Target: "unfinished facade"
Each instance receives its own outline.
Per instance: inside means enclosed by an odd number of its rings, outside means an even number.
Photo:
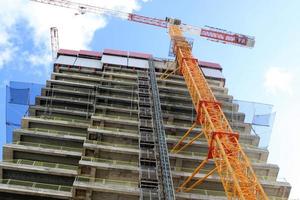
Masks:
[[[168,152],[189,128],[196,118],[187,88],[182,77],[174,74],[165,80],[158,79],[166,67],[175,67],[176,63],[153,58],[148,54],[111,50],[106,49],[102,52],[60,50],[50,79],[42,90],[40,96],[36,97],[36,105],[30,107],[30,115],[22,119],[22,128],[14,131],[14,143],[4,145],[3,160],[0,164],[0,199],[30,199],[34,200],[71,199],[101,200],[110,199],[167,199],[174,194],[177,199],[227,199],[219,177],[216,173],[189,193],[175,191],[182,182],[207,155],[208,146],[205,138],[201,138],[186,149],[176,154]],[[289,183],[277,181],[279,166],[267,163],[268,150],[258,148],[259,136],[250,134],[251,125],[244,123],[245,115],[238,110],[238,106],[232,102],[233,98],[228,93],[220,64],[201,62],[201,68],[211,88],[222,107],[234,130],[240,133],[240,142],[251,161],[254,169],[263,187],[270,199],[288,199],[291,187]],[[214,163],[210,161],[203,173],[213,168]],[[206,174],[198,173],[197,178],[202,177]],[[197,128],[192,135],[201,130]]]

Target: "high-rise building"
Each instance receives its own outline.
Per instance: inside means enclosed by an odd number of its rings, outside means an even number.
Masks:
[[[175,61],[153,58],[150,54],[112,50],[107,49],[102,52],[63,50],[59,50],[57,59],[53,67],[53,73],[42,90],[41,95],[36,97],[36,104],[30,107],[29,116],[22,119],[21,128],[14,131],[12,143],[3,147],[3,160],[0,164],[0,199],[30,200],[75,199],[97,200],[114,199],[168,199],[174,195],[179,199],[227,199],[220,178],[215,173],[190,192],[176,192],[177,187],[183,182],[207,155],[208,144],[204,138],[200,138],[183,151],[176,154],[168,152],[172,147],[189,128],[195,119],[195,113],[184,79],[178,75],[171,75],[167,80],[158,79],[164,70],[176,67]],[[200,62],[199,66],[205,75],[210,86],[234,130],[240,133],[239,140],[250,160],[258,178],[270,199],[288,199],[291,187],[289,183],[277,180],[279,166],[267,163],[268,150],[258,148],[260,137],[251,133],[251,124],[244,122],[245,114],[240,112],[237,104],[233,103],[233,97],[228,94],[220,64],[205,62]],[[215,164],[211,161],[196,177],[201,178]],[[202,129],[196,128],[191,134],[197,134]]]

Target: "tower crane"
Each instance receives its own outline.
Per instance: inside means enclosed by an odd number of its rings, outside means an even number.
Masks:
[[[254,37],[235,33],[212,27],[206,27],[202,28],[182,23],[181,20],[171,18],[161,19],[113,10],[66,0],[30,0],[32,1],[72,9],[76,11],[80,14],[90,13],[117,17],[131,21],[155,26],[167,29],[173,44],[172,48],[178,64],[176,69],[184,78],[194,106],[197,115],[195,121],[191,127],[176,144],[171,151],[173,153],[178,153],[190,145],[203,135],[207,139],[208,145],[208,155],[193,172],[177,189],[178,192],[182,191],[189,192],[204,181],[209,176],[217,171],[219,175],[228,199],[240,199],[247,200],[268,199],[268,198],[257,178],[249,160],[238,141],[239,134],[233,131],[221,108],[221,104],[217,101],[204,76],[199,67],[198,60],[193,57],[191,47],[188,41],[182,33],[189,33],[195,35],[217,42],[236,45],[244,47],[254,47],[255,41]],[[213,160],[215,164],[214,168],[202,178],[195,181],[195,177],[209,160]],[[187,137],[196,126],[201,126],[201,132],[186,142]],[[165,78],[169,75],[166,69],[166,75],[161,78]]]

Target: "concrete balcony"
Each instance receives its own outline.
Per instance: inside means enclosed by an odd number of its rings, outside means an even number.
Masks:
[[[54,163],[37,161],[20,159],[15,159],[17,160],[5,160],[0,162],[0,174],[2,177],[3,171],[3,170],[7,170],[22,171],[36,173],[43,174],[47,174],[59,176],[69,177],[73,177],[77,175],[77,172],[78,166],[74,165],[69,165],[58,163]]]
[[[83,101],[87,101],[90,98],[100,94],[113,95],[117,95],[117,96],[126,98],[130,95],[132,99],[137,97],[137,85],[134,85],[131,87],[122,88],[117,85],[97,85],[96,88],[88,90],[84,89],[80,90],[79,89],[75,90],[72,88],[66,87],[67,84],[64,85],[55,85],[51,88],[47,87],[43,89],[44,91],[44,95],[47,92],[52,94],[52,93],[56,96],[74,97]]]
[[[41,128],[45,127],[45,126],[49,128],[49,127],[53,128],[52,126],[64,127],[64,130],[69,128],[85,130],[88,126],[88,122],[87,124],[86,121],[83,121],[70,118],[53,117],[49,116],[36,116],[34,117],[23,117],[22,120],[22,128]],[[54,128],[54,130],[58,130],[56,129]]]
[[[60,106],[61,102],[64,102],[70,100],[65,98],[59,97],[61,98],[55,98],[51,100],[53,101],[55,108],[50,109],[54,112],[78,116],[77,118],[79,118],[79,116],[84,117],[82,118],[86,117],[87,113],[82,111],[82,110],[78,111],[75,109],[76,110],[71,110],[71,108],[66,108],[62,109],[60,108],[56,108],[56,101],[60,101]],[[111,110],[118,111],[119,114],[121,110],[124,117],[127,114],[137,116],[137,110],[133,110],[126,108],[118,108],[106,106],[99,106],[97,107],[103,111]],[[164,114],[164,118],[170,120],[171,117],[173,122],[173,120],[180,122],[184,122],[188,123],[186,125],[190,124],[191,117],[189,116],[185,116],[175,115],[175,112],[172,112],[172,114]],[[235,128],[243,132],[245,132],[243,131],[249,132],[250,129],[249,124],[246,124],[236,121],[232,122],[231,123]],[[34,106],[36,107],[32,107],[32,109],[41,110],[40,112],[46,109],[46,108],[39,106]],[[242,118],[245,116],[238,113],[236,113],[235,117],[244,119]],[[69,105],[74,102],[70,101],[68,105]],[[42,99],[47,98],[45,97],[41,97]],[[75,103],[79,101],[77,99]],[[137,102],[131,102],[135,104]],[[181,126],[179,123],[177,126]],[[51,98],[46,97],[49,99]],[[86,101],[85,104],[87,103]]]
[[[132,126],[136,127],[138,126],[138,122],[136,118],[132,117],[128,117],[112,115],[105,115],[97,114],[99,115],[92,116],[92,121],[114,122],[117,124],[127,124],[128,126]],[[168,124],[166,121],[164,125],[166,129],[168,127],[169,127],[177,129],[183,129],[185,130],[190,128],[191,127],[191,123],[190,122],[177,124],[173,123]],[[244,131],[250,131],[251,126],[248,124],[237,122],[235,122],[231,124],[233,125],[233,129],[236,130],[238,129]]]
[[[72,74],[74,75],[79,74],[83,74],[90,77],[97,77],[102,76],[103,73],[107,73],[107,72],[111,73],[115,73],[129,75],[135,75],[137,74],[137,70],[133,69],[117,67],[111,65],[111,66],[105,68],[105,71],[96,71],[96,72],[92,70],[87,70],[74,68],[60,67],[58,71],[56,70],[57,73]]]
[[[102,105],[96,107],[96,113],[100,112],[101,113],[106,113],[106,115],[115,118],[116,116],[120,116],[120,119],[126,119],[137,120],[137,117],[138,111],[136,110],[125,108],[118,107],[114,105]],[[179,115],[179,113],[168,111],[164,111],[163,115],[164,119],[167,119],[172,118],[172,120],[180,120],[185,121],[189,123],[189,125],[192,123],[191,118],[191,116],[183,116]],[[258,145],[258,137],[254,135],[248,135],[245,133],[240,134],[240,138],[243,142],[254,146]],[[187,127],[177,126],[175,131],[177,134],[181,132],[182,132],[182,134],[187,131],[189,127]],[[175,127],[173,126],[165,125],[167,133],[168,133],[169,129],[173,129]],[[235,113],[237,118],[242,118],[245,116],[243,115],[239,115],[243,113]],[[95,114],[96,117],[98,115],[101,116],[101,114]]]
[[[77,177],[74,183],[74,187],[76,188],[85,189],[92,188],[93,192],[95,191],[104,192],[112,192],[124,195],[136,196],[138,197],[140,193],[140,189],[138,188],[138,184],[137,182],[129,181],[123,181],[107,179],[98,179],[86,177]],[[211,190],[197,189],[199,190],[193,190],[192,193],[187,193],[179,192],[181,193],[176,193],[176,199],[214,199],[223,200],[227,199],[224,196],[224,192],[220,192]],[[130,197],[129,199],[133,198],[134,197]]]
[[[180,81],[184,82],[184,79],[182,75],[170,75],[168,79],[165,80],[169,80]],[[222,86],[223,84],[223,82],[218,80],[208,79],[207,80],[208,84],[215,86]],[[157,72],[156,74],[158,80],[159,78],[162,74],[161,72],[160,72]],[[164,81],[163,79],[162,81]]]
[[[99,80],[106,82],[110,82],[111,80],[114,84],[118,81],[127,82],[128,84],[133,83],[135,83],[137,79],[135,78],[138,76],[134,75],[121,74],[115,73],[105,72],[101,74],[105,75],[100,77],[83,76],[79,74],[74,75],[76,74],[67,73],[69,74],[59,73],[53,73],[52,75],[52,79],[69,81],[73,82],[75,79],[77,83],[94,84],[94,85],[99,83]],[[211,89],[216,93],[223,94],[227,93],[227,89],[222,88],[224,87],[213,86],[212,84]],[[179,89],[187,89],[185,88],[185,84],[183,81],[165,80],[164,79],[165,82],[179,84],[184,87]],[[176,84],[176,89],[178,89],[178,84],[177,86]]]
[[[164,118],[177,119],[191,122],[192,124],[195,120],[196,116],[196,112],[192,109],[188,110],[190,111],[185,110],[184,112],[180,112],[173,107],[174,108],[169,109],[170,110],[163,109],[163,112]],[[230,110],[225,110],[223,111],[226,117],[229,122],[244,122],[245,116],[245,114],[244,113],[229,111]],[[163,105],[165,106],[165,107],[170,105],[167,104]]]
[[[173,136],[178,138],[179,140],[183,135],[191,126],[192,125],[184,127],[180,126],[175,126],[164,124],[165,132],[166,130],[167,135],[171,135],[171,137]],[[242,143],[244,142],[242,141],[246,141],[243,143],[248,144],[255,146],[258,146],[259,141],[259,137],[255,135],[246,134],[244,133],[240,133],[240,140],[242,140],[241,144]],[[191,136],[192,135],[200,132],[202,130],[199,128],[195,128],[192,132]]]
[[[174,92],[177,95],[184,96],[188,96],[189,98],[189,93],[187,89],[186,88],[182,89],[184,88],[168,87],[164,86],[163,83],[159,85],[159,90],[161,94],[161,92],[164,93],[169,93],[169,94]],[[228,89],[224,87],[220,86],[210,85],[210,89],[211,88],[213,92],[221,94],[228,94]]]
[[[90,126],[92,127],[88,128],[88,133],[89,135],[94,134],[100,134],[104,137],[118,137],[127,138],[135,140],[138,140],[139,137],[138,132],[137,130],[131,130],[118,128],[108,127],[94,126]],[[166,134],[167,140],[168,143],[173,144],[174,144],[181,139],[182,136],[179,135],[177,136],[169,134]],[[193,145],[197,146],[202,145],[205,143],[206,143],[206,139],[202,138],[199,138],[198,140],[193,143]],[[250,142],[249,144],[245,141],[240,143],[241,145],[242,146],[251,147],[256,149],[257,147],[256,145],[252,145]],[[187,142],[193,138],[191,137],[187,137],[185,141],[184,139],[184,142]],[[244,137],[247,135],[241,135],[240,140],[248,139]]]
[[[96,106],[96,113],[104,113],[110,115],[115,115],[132,118],[132,117],[137,119],[138,115],[138,110],[136,109],[136,105],[132,105],[132,107],[130,108],[120,108],[116,105],[100,105]],[[164,110],[162,114],[164,119],[170,121],[170,122],[175,121],[193,123],[195,119],[194,120],[196,114],[191,114],[191,112],[185,113],[181,113],[177,111],[165,110]],[[224,113],[227,118],[230,122],[238,122],[243,123],[245,117],[244,113],[233,112],[225,111]]]
[[[164,118],[164,126],[173,126],[187,128],[192,127],[190,126],[194,123],[193,122],[188,120],[184,120],[180,119],[180,117],[173,117],[171,118]],[[231,121],[233,122],[229,122],[234,132],[238,132],[242,135],[243,134],[248,134],[248,136],[251,132],[251,124],[246,123],[237,121]]]
[[[160,96],[161,98],[166,97],[164,98],[174,99],[178,101],[182,101],[191,102],[191,98],[189,94],[185,95],[178,95],[178,90],[177,88],[168,89],[171,91],[167,92],[160,92]],[[227,94],[222,93],[215,91],[214,94],[217,100],[221,102],[223,102],[232,103],[233,97]],[[166,91],[166,89],[162,90],[165,91]],[[173,95],[168,95],[171,94]]]
[[[78,85],[84,86],[84,85],[89,87],[97,85],[102,85],[103,83],[101,82],[110,82],[114,85],[120,85],[120,88],[127,86],[124,88],[128,88],[128,86],[132,88],[133,85],[136,85],[136,79],[119,78],[113,77],[108,79],[102,78],[95,79],[91,80],[86,80],[86,77],[82,76],[83,77],[78,76],[62,74],[55,74],[55,77],[52,79],[55,79],[57,81],[61,81],[67,83],[67,82],[70,83],[80,84]],[[111,81],[106,81],[106,80],[110,80]]]
[[[128,143],[136,143],[139,137],[138,132],[134,130],[123,129],[110,127],[111,128],[105,127],[92,127],[88,129],[89,136],[91,134],[101,134],[103,139],[104,138],[106,139],[104,140],[109,140],[114,141],[114,137],[118,137],[130,139],[134,140]],[[241,144],[247,154],[254,154],[249,158],[251,159],[255,162],[264,162],[267,160],[265,160],[263,155],[268,154],[266,150],[255,147],[257,146],[241,143],[243,144]],[[194,156],[200,154],[197,152],[202,152],[202,156],[206,156],[206,152],[208,147],[206,139],[202,138],[194,142],[192,146],[198,149],[191,150],[182,151],[187,155]],[[169,148],[172,148],[173,144],[174,144],[182,137],[178,136],[167,135],[167,141],[169,144]],[[184,142],[188,142],[191,138],[187,138]]]
[[[70,104],[86,106],[85,107],[88,105],[92,106],[93,105],[92,102],[88,101],[86,101],[86,99],[77,98],[64,96],[50,96],[52,97],[46,96],[37,96],[37,104],[41,106],[43,101],[48,101],[49,103],[51,99],[52,102],[57,102],[62,108],[62,105],[65,109],[65,104],[71,106]],[[79,111],[81,110],[79,109],[78,109]],[[71,108],[73,108],[72,106]]]
[[[94,121],[113,122],[117,125],[118,124],[127,124],[128,126],[132,126],[137,128],[138,124],[136,117],[128,117],[124,116],[110,115],[97,114],[94,116],[92,116],[92,120]],[[164,125],[166,130],[168,131],[168,129],[177,130],[174,132],[184,133],[190,128],[191,124],[189,123],[187,124],[182,124],[178,125],[170,124],[166,124]],[[136,130],[131,128],[126,129],[126,127],[123,128],[124,132],[130,131],[129,132]],[[241,123],[236,123],[237,126],[246,127],[247,127],[247,124]],[[195,132],[197,132],[201,131],[201,129],[196,127]],[[115,128],[118,128],[116,125]],[[249,137],[251,138],[253,138],[254,137]],[[100,127],[99,127],[100,129],[102,128]],[[249,138],[248,137],[244,137],[247,138]]]
[[[73,186],[77,189],[86,189],[101,192],[108,192],[115,193],[123,195],[137,196],[138,197],[140,193],[140,189],[138,187],[138,182],[123,181],[117,180],[106,179],[102,179],[87,177],[78,176],[75,180]]]
[[[158,86],[173,87],[181,89],[186,89],[186,84],[183,78],[184,77],[174,79],[175,76],[169,78],[168,79],[162,80],[158,78],[157,79]],[[223,83],[221,81],[213,80],[206,79],[210,87],[223,87]]]
[[[250,135],[251,131],[251,124],[241,122],[237,121],[232,121],[234,122],[230,122],[231,128],[232,128],[234,132],[239,132],[241,136],[242,135]],[[184,129],[189,128],[191,127],[193,123],[190,121],[186,121],[180,120],[182,121],[176,120],[175,122],[175,116],[174,118],[168,119],[164,119],[164,126],[166,127],[171,126],[175,127],[179,129]]]
[[[185,110],[189,112],[190,113],[192,113],[193,107],[192,102],[187,100],[186,102],[177,100],[176,100],[175,96],[173,99],[175,100],[170,100],[172,99],[170,97],[164,98],[161,94],[160,97],[161,101],[160,99],[162,105],[161,106],[167,105],[170,107],[175,107],[177,111]],[[229,111],[233,113],[234,112],[238,112],[238,106],[237,104],[229,103],[231,102],[220,101],[222,109],[225,111]]]
[[[80,155],[77,153],[79,153],[83,150],[80,148],[68,147],[64,146],[54,145],[40,143],[26,142],[21,141],[17,141],[12,144],[6,144],[9,145],[15,145],[22,146],[30,148],[46,149],[53,150],[53,152],[60,151],[58,152],[64,151],[65,153],[65,151],[73,153],[76,155]]]
[[[179,192],[175,193],[176,199],[181,200],[191,199],[194,200],[212,200],[210,199],[219,200],[224,200],[228,199],[224,196],[226,196],[224,192],[217,192],[213,190],[208,190],[194,189],[193,191],[189,193]]]
[[[106,151],[109,152],[123,153],[130,154],[138,155],[140,151],[138,145],[120,144],[111,143],[92,140],[86,140],[84,144],[84,147],[90,149],[101,149]]]
[[[65,106],[55,106],[47,107],[47,105],[37,105],[33,106],[30,106],[30,111],[29,109],[30,115],[31,116],[42,116],[50,112],[52,116],[54,113],[58,113],[66,115],[70,115],[66,118],[81,120],[83,122],[88,122],[87,119],[91,113],[87,113],[87,108],[85,109],[86,110],[77,108]]]
[[[90,126],[92,127],[88,128],[88,133],[89,135],[94,134],[101,134],[104,136],[109,136],[116,137],[127,138],[135,140],[137,140],[139,136],[137,130],[130,130],[117,128],[109,127],[104,127]]]
[[[42,128],[24,128],[20,129],[16,129],[14,132],[14,141],[19,141],[21,140],[21,136],[24,135],[34,137],[53,138],[58,139],[71,141],[75,141],[82,142],[85,140],[86,136],[86,134],[79,133],[67,131],[58,131],[50,129]]]
[[[72,165],[78,163],[78,161],[82,154],[81,151],[83,150],[80,148],[73,148],[61,146],[49,145],[42,144],[38,143],[34,143],[22,142],[18,142],[4,145],[3,152],[3,159],[5,160],[20,159],[27,159],[48,162],[58,162],[64,164],[70,164]]]
[[[90,97],[95,97],[96,93],[94,89],[84,89],[69,87],[62,85],[53,85],[53,87],[52,88],[48,87],[44,88],[42,94],[42,96],[46,96],[46,92],[52,92],[59,95],[68,96],[78,97],[86,100]],[[136,89],[137,85],[133,85],[133,87],[123,88],[118,87],[118,85],[111,85],[107,86],[103,85],[97,85],[98,94],[104,92],[108,92],[120,94],[124,96],[133,95],[134,97],[137,93]]]
[[[111,84],[116,84],[115,83],[115,81],[112,82],[114,83],[110,83],[110,85],[109,87],[105,87],[101,86],[98,88],[102,90],[106,90],[109,91],[112,95],[114,92],[117,93],[120,97],[120,95],[124,94],[125,96],[129,94],[131,94],[131,95],[136,93],[134,89],[135,89],[136,85],[136,84],[126,90],[118,89],[120,88],[115,89]],[[227,95],[221,95],[220,98],[221,101],[225,103],[227,101],[231,101],[232,99],[232,97]],[[62,74],[58,74],[58,76],[63,76]],[[189,97],[188,96],[183,99],[184,100]],[[174,87],[174,91],[177,91],[177,87],[176,90]],[[180,97],[179,99],[176,100],[180,101]],[[163,93],[162,96],[163,98]],[[218,95],[217,96],[218,98]]]
[[[81,81],[88,81],[92,83],[93,82],[100,82],[98,81],[104,79],[117,80],[115,79],[120,80],[130,82],[138,80],[137,79],[137,75],[133,74],[122,73],[106,72],[101,72],[100,71],[101,75],[87,76],[80,73],[58,73],[54,72],[51,77],[53,78],[51,79],[57,79],[57,77],[65,77],[74,79],[74,78]]]
[[[51,100],[54,111],[61,113],[66,114],[77,116],[86,117],[87,113],[86,105],[92,107],[94,106],[92,102],[85,101],[79,98],[58,96],[54,96],[52,97],[38,97],[39,105],[43,101],[49,101]],[[183,122],[192,123],[192,119],[191,112],[192,112],[191,107],[186,107],[189,113],[188,115],[182,115],[179,110],[184,108],[184,106],[180,106],[179,104],[174,107],[175,105],[162,103],[162,107],[172,107],[177,108],[173,111],[164,111],[164,118],[171,119],[176,121]],[[125,109],[128,113],[133,113],[137,112],[136,107],[137,101],[133,99],[129,99],[126,102],[126,98],[116,97],[110,96],[106,96],[102,94],[100,99],[110,100],[115,102],[113,103],[122,102],[128,104],[128,107],[131,103],[131,107],[127,108],[122,108]],[[245,130],[246,132],[250,130],[245,127],[249,124],[243,125],[245,124],[238,121],[243,121],[244,117],[244,114],[240,113],[225,111],[225,114],[233,119],[239,120],[231,122],[234,126],[238,126],[241,131]],[[37,113],[37,112],[41,113],[47,108],[40,106],[31,106],[31,113]],[[82,109],[77,108],[75,105],[81,105]],[[106,106],[107,110],[113,109]],[[104,109],[104,106],[100,106],[98,107]]]
[[[71,192],[72,188],[70,187],[58,185],[40,183],[36,182],[23,181],[19,180],[9,179],[0,179],[0,192],[9,193],[9,195],[5,194],[9,198],[13,199],[17,199],[19,195],[24,195],[29,197],[30,199],[30,195],[34,197],[40,197],[38,196],[44,197],[40,199],[46,199],[50,198],[57,199],[69,199],[73,196]]]
[[[92,116],[93,125],[97,127],[97,121],[101,121],[103,125],[103,127],[107,127],[123,129],[125,133],[127,130],[131,132],[137,130],[138,125],[138,121],[133,119],[129,119],[125,117],[116,116],[112,115],[108,116],[109,115],[98,115],[96,116]],[[262,161],[266,161],[268,155],[268,151],[263,149],[256,148],[255,146],[247,145],[245,145],[244,148],[245,153],[250,157],[256,160]],[[202,142],[200,145],[205,149],[203,150],[207,150],[207,144]],[[172,126],[175,128],[176,126],[172,125],[170,127],[172,128]],[[190,127],[186,126],[186,130]],[[202,152],[206,153],[205,151]]]
[[[131,142],[125,144],[121,144],[119,140],[112,142],[115,139],[104,139],[111,142],[96,141],[94,140],[88,140],[84,143],[84,147],[90,149],[97,149],[105,152],[116,153],[120,153],[134,155],[138,155],[139,151],[138,144],[134,144]],[[176,154],[171,153],[169,154],[171,162],[171,164],[176,161],[176,163],[185,163],[188,165],[196,167],[200,162],[206,158],[207,154],[206,152],[196,151],[189,151],[185,150],[180,152]],[[270,164],[266,164],[265,161],[260,161],[250,157],[253,163],[253,167],[258,174],[261,174],[261,176],[277,176],[279,170],[277,166]],[[118,137],[117,131],[110,131],[116,135],[112,137]],[[134,138],[138,139],[138,135],[131,134],[131,138],[136,137]],[[97,129],[93,129],[94,133],[99,131]],[[206,144],[204,142],[204,148],[207,148]],[[211,166],[214,166],[213,162],[210,162]],[[111,137],[108,130],[107,134]],[[108,154],[111,155],[113,158],[113,154]],[[105,135],[102,136],[105,138]]]
[[[85,157],[80,161],[80,165],[85,165],[99,169],[103,170],[112,171],[116,170],[117,171],[122,170],[134,171],[139,172],[138,162],[129,162],[118,160],[112,160],[97,158],[89,157]],[[258,176],[264,188],[268,191],[269,195],[277,194],[279,196],[285,195],[277,189],[281,187],[286,187],[286,191],[290,185],[285,182],[276,182],[276,176],[267,175],[269,176]],[[223,191],[217,191],[215,185],[218,184],[219,190],[222,190],[221,180],[217,174],[216,174],[209,177],[206,182],[206,190],[200,189],[195,189],[190,193],[201,193],[209,196],[213,195],[216,196],[220,195],[221,196],[225,195]],[[179,184],[183,180],[189,176],[194,170],[194,168],[181,168],[172,166],[171,168],[174,182]],[[199,172],[194,178],[201,178],[210,171],[208,169],[204,169]],[[183,192],[178,194],[186,196]],[[272,197],[275,198],[280,198],[278,197]],[[122,177],[119,178],[122,179]],[[211,184],[211,186],[208,185]],[[208,189],[211,188],[211,190]]]
[[[48,80],[47,82],[47,86],[48,88],[52,87],[61,89],[70,90],[75,90],[83,92],[88,93],[94,90],[96,85],[96,87],[103,87],[116,89],[128,91],[132,91],[132,90],[137,88],[137,83],[135,82],[130,82],[114,80],[108,80],[104,79],[96,83],[85,81],[78,81],[75,79],[70,79],[58,76],[55,80]],[[73,88],[75,87],[76,89]]]
[[[99,158],[91,157],[87,157],[83,156],[79,162],[79,165],[82,165],[94,167],[100,169],[110,169],[125,170],[138,172],[139,170],[139,166],[138,159],[135,163],[134,161],[128,162],[130,161],[115,160]]]
[[[127,163],[123,161],[113,160],[100,159],[90,158],[85,158],[85,160],[80,162],[81,164],[107,170],[120,170],[120,169],[132,171],[137,170],[137,174],[139,169],[137,166],[137,162],[133,162]],[[188,199],[192,197],[194,198],[207,199],[211,198],[216,199],[225,199],[225,193],[222,191],[211,190],[205,189],[194,189],[189,193],[179,192],[175,194],[181,199]],[[277,190],[279,186],[284,186],[282,185],[288,186],[288,184],[281,182],[274,182],[275,176],[272,181],[269,176],[267,181],[265,177],[259,177],[262,182],[262,185],[269,190],[277,185]],[[193,169],[183,169],[186,171],[182,171],[182,169],[178,170],[176,168],[172,168],[173,179],[179,179],[181,182],[183,178],[190,176],[191,172],[185,172],[188,171],[193,171]],[[207,181],[213,183],[218,182],[220,185],[220,178],[216,175],[207,179]],[[201,174],[196,175],[197,178],[200,178],[204,176],[203,172],[207,172],[207,170],[203,170]],[[271,197],[271,199],[287,199],[284,197]],[[125,181],[126,185],[130,185],[128,184],[133,182],[129,181]],[[118,183],[113,182],[112,185],[118,185]],[[101,183],[104,179],[99,179]],[[124,183],[123,181],[119,181],[120,183]],[[101,185],[102,190],[103,186]],[[125,190],[121,190],[121,192]]]
[[[88,105],[93,106],[91,103],[80,98],[68,97],[60,97],[56,96],[52,97],[38,97],[39,100],[46,100],[50,101],[51,100],[53,102],[54,106],[58,106],[55,104],[61,105],[62,103],[66,104],[66,106],[61,106],[65,108],[65,110],[61,110],[60,112],[64,112],[69,114],[86,115],[85,113],[79,113],[85,109],[79,109],[81,110],[79,111],[74,110],[70,110],[66,108],[67,105],[71,106],[70,104],[77,104],[81,103],[85,108],[87,104]],[[241,122],[244,118],[244,115],[241,113],[232,112],[226,111],[225,114],[226,114],[234,119],[236,118],[240,120]],[[102,93],[101,98],[108,100],[115,100],[119,102],[122,100],[124,103],[124,99],[126,102],[126,98],[122,98],[119,96],[117,94],[115,98],[113,95],[108,96],[104,96]],[[192,119],[190,115],[186,116],[180,116],[181,112],[175,115],[175,111],[171,113],[174,114],[174,120],[180,120],[185,121],[190,119],[191,121]],[[235,126],[238,126],[240,131],[249,131],[249,128],[246,128],[247,125],[242,124],[244,123],[239,123],[235,121],[231,123]],[[128,99],[127,105],[128,104],[134,104],[134,109],[136,106],[136,100],[132,99]],[[179,102],[175,107],[177,111],[184,108],[184,106],[180,106]],[[166,106],[171,107],[175,106],[171,104],[170,105],[162,103],[163,108]],[[191,107],[187,107],[188,112],[191,112]],[[169,118],[173,116],[168,115],[168,119]],[[240,127],[243,125],[245,127]],[[35,108],[34,106],[33,109]],[[71,109],[74,107],[70,108]],[[187,122],[190,123],[189,121]]]

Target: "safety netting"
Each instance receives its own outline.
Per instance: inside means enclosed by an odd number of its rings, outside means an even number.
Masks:
[[[272,131],[272,129],[276,113],[276,112],[273,111],[273,105],[260,103],[256,102],[252,102],[239,100],[234,100],[233,103],[238,104],[239,109],[237,110],[241,113],[245,113],[245,117],[244,122],[250,124],[251,124],[251,134],[254,134],[259,136],[260,138],[259,147],[264,148],[268,148]]]
[[[41,84],[24,82],[10,81],[9,85],[7,86],[6,87],[6,141],[7,143],[11,143],[13,139],[13,133],[14,129],[22,127],[21,126],[21,118],[28,115],[28,110],[30,105],[34,105],[35,103],[35,97],[41,93],[41,88],[45,86]]]

